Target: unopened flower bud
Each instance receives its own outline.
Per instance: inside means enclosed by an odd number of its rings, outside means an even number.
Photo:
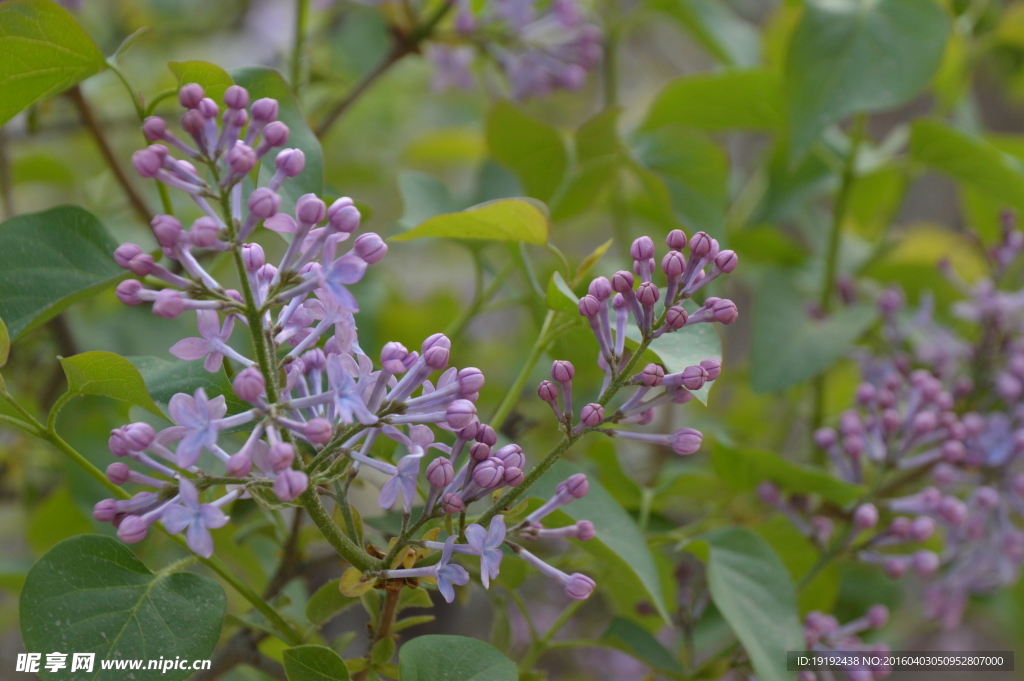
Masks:
[[[143,288],[142,284],[136,280],[130,279],[122,282],[115,288],[115,294],[122,303],[132,306],[137,306],[143,302],[139,295]]]
[[[305,156],[301,149],[282,149],[275,158],[275,168],[280,171],[287,177],[293,178],[303,171],[305,164]],[[279,124],[275,122],[269,125],[264,132],[264,136],[269,139],[270,130]]]
[[[239,452],[230,456],[226,464],[226,471],[229,476],[236,477],[246,477],[251,473],[252,467],[252,462],[245,452]]]
[[[693,365],[685,368],[681,374],[680,383],[689,390],[694,391],[701,389],[708,379],[708,372],[701,366],[697,365]]]
[[[257,243],[245,243],[241,249],[241,253],[244,266],[248,272],[255,273],[266,264],[265,254],[261,246]]]
[[[656,387],[662,384],[665,374],[664,368],[660,364],[648,363],[640,375],[640,381],[644,386],[651,387]]]
[[[700,366],[707,372],[707,381],[714,381],[721,375],[721,361],[714,358],[708,358],[701,361]]]
[[[681,455],[690,455],[696,453],[699,449],[702,442],[702,433],[692,428],[683,428],[678,430],[673,434],[672,441],[672,448],[675,453]]]
[[[442,488],[447,487],[454,480],[454,470],[451,462],[446,458],[441,456],[430,462],[426,469],[426,478],[432,487]]]
[[[646,236],[642,236],[633,241],[630,251],[630,255],[633,260],[640,261],[645,261],[654,257],[655,251],[654,243],[650,237]]]
[[[226,105],[233,109],[243,109],[248,106],[249,98],[248,90],[238,85],[233,85],[228,87],[224,94],[223,98]]]
[[[604,409],[602,405],[595,403],[591,403],[584,406],[581,412],[581,421],[584,426],[591,427],[597,426],[604,420]]]
[[[267,219],[277,214],[280,207],[281,199],[279,195],[267,187],[261,187],[253,191],[249,198],[248,204],[251,212],[259,219]]]
[[[581,541],[588,541],[596,536],[596,530],[592,522],[588,520],[581,520],[576,523],[577,529],[576,538]]]
[[[876,507],[870,503],[864,503],[858,507],[854,513],[854,525],[859,530],[865,530],[875,526],[879,519],[879,513]]]
[[[670,329],[677,330],[683,327],[687,322],[688,318],[688,314],[684,308],[680,306],[671,306],[666,312],[665,323]]]
[[[123,269],[130,269],[130,263],[133,258],[143,253],[142,248],[134,244],[127,243],[121,245],[114,251],[113,256],[116,263]]]
[[[470,458],[477,462],[485,461],[491,457],[491,448],[489,444],[478,442],[472,445],[469,450]]]
[[[556,385],[550,381],[546,380],[540,382],[537,392],[539,397],[543,400],[550,403],[556,402],[558,395],[558,390]]]
[[[684,232],[678,229],[671,230],[666,238],[666,243],[669,248],[676,251],[681,250],[686,247],[687,242],[687,238]]]
[[[504,471],[504,484],[510,487],[516,487],[522,483],[525,477],[522,469],[515,467],[506,467]]]
[[[652,307],[658,301],[660,294],[658,287],[652,282],[642,282],[636,292],[637,298],[641,304],[646,307]]]
[[[128,480],[131,470],[127,465],[122,462],[113,462],[106,469],[106,476],[114,485],[124,485]]]
[[[582,297],[578,304],[578,310],[581,316],[591,318],[595,316],[600,312],[601,304],[596,297],[589,294]]]
[[[352,200],[347,197],[342,197],[333,203],[329,209],[327,214],[330,225],[339,232],[346,233],[351,233],[358,229],[361,219],[361,215],[359,211],[353,204]]]
[[[718,299],[711,308],[717,322],[727,325],[733,323],[738,317],[738,310],[736,305],[731,300],[725,299]]]
[[[270,98],[262,98],[254,101],[250,110],[253,122],[268,123],[276,119],[279,112],[279,106],[277,100]]]
[[[447,366],[449,358],[449,349],[437,346],[431,348],[423,354],[424,363],[431,369],[438,370],[445,368]]]
[[[210,216],[204,216],[197,219],[193,224],[189,232],[189,240],[193,246],[201,248],[210,248],[217,244],[219,228],[216,222]]]
[[[476,418],[476,406],[471,402],[464,399],[457,399],[450,404],[445,413],[445,417],[448,424],[453,428],[460,429],[466,426]]]
[[[589,492],[589,482],[586,475],[582,473],[577,473],[572,475],[564,481],[558,484],[556,489],[559,493],[564,492],[576,499],[581,499]]]
[[[96,521],[104,523],[112,522],[117,514],[116,507],[116,503],[114,499],[104,499],[94,504],[93,517]]]
[[[613,290],[620,293],[624,293],[628,291],[632,291],[635,281],[633,274],[627,271],[619,270],[613,277],[611,282]]]
[[[333,427],[330,421],[325,418],[319,417],[310,420],[306,423],[305,434],[308,440],[315,444],[325,444],[330,441],[333,435]]]
[[[171,319],[177,317],[184,309],[184,296],[178,291],[167,288],[158,292],[157,296],[152,308],[153,313],[161,317]]]
[[[372,232],[368,232],[357,237],[353,246],[355,253],[369,264],[373,264],[381,260],[387,254],[388,248],[386,244],[380,236]]]
[[[381,350],[380,360],[382,368],[392,374],[401,374],[408,370],[409,366],[407,363],[410,354],[405,346],[397,342],[387,342]]]
[[[504,479],[504,467],[500,460],[492,457],[479,464],[474,468],[472,477],[474,482],[483,489],[489,489],[502,483]]]
[[[557,360],[552,363],[551,375],[554,380],[560,383],[565,383],[570,381],[574,378],[575,370],[571,362],[563,360]]]
[[[607,300],[613,293],[612,285],[605,276],[600,276],[593,279],[588,288],[588,294],[594,297],[600,302]]]
[[[485,385],[485,376],[478,368],[472,367],[467,367],[458,371],[456,378],[460,387],[460,394],[467,395],[473,393],[477,393]]]
[[[278,442],[270,447],[268,455],[268,461],[273,469],[278,472],[282,471],[291,467],[295,459],[295,449],[291,444],[283,442]]]
[[[571,598],[575,600],[585,600],[590,597],[596,585],[592,579],[580,573],[573,573],[565,587],[565,593]]]
[[[730,250],[721,251],[716,257],[715,262],[716,266],[723,272],[728,274],[734,271],[738,264],[738,257],[734,251]]]
[[[465,509],[465,505],[461,497],[454,493],[450,493],[442,495],[440,505],[443,512],[450,515],[459,513]]]
[[[194,109],[198,107],[205,95],[204,89],[198,84],[194,83],[190,83],[181,87],[178,94],[179,101],[182,106],[189,109]]]
[[[677,278],[681,276],[685,270],[686,264],[684,256],[679,252],[674,250],[667,253],[662,260],[661,267],[666,276],[670,278]]]
[[[155,216],[150,224],[154,235],[160,246],[164,248],[172,248],[177,245],[182,229],[180,221],[175,217],[168,215],[161,214]]]
[[[232,383],[232,387],[236,395],[244,401],[254,403],[265,393],[265,381],[263,376],[257,367],[248,367],[237,373]]]
[[[912,558],[912,568],[920,575],[926,577],[934,574],[940,564],[940,560],[938,555],[932,551],[926,550],[922,550],[915,553]]]
[[[140,175],[145,178],[151,178],[155,177],[162,167],[162,160],[158,154],[148,148],[134,152],[132,159],[133,166]]]
[[[933,535],[936,528],[933,520],[927,516],[919,516],[912,521],[910,526],[909,537],[915,541],[925,541]]]
[[[166,123],[160,116],[151,116],[145,119],[142,129],[145,137],[150,142],[155,142],[163,139],[166,132]]]
[[[307,475],[303,472],[289,468],[280,472],[273,484],[273,489],[276,495],[281,501],[288,502],[292,501],[300,495],[307,489],[309,482]]]
[[[256,165],[257,158],[254,150],[246,144],[239,142],[232,147],[228,152],[226,156],[227,162],[232,171],[237,175],[244,175],[251,171]]]
[[[693,255],[698,258],[702,258],[712,251],[712,238],[703,232],[697,232],[690,241],[690,250]]]
[[[316,225],[320,223],[325,219],[327,208],[325,203],[318,197],[314,194],[310,193],[300,196],[296,203],[296,209],[295,213],[299,222],[309,225]]]
[[[149,526],[143,519],[138,516],[130,515],[123,520],[118,528],[117,535],[120,540],[126,543],[136,543],[142,541],[147,535]]]

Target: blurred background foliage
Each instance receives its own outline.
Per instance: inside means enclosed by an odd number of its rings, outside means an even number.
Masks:
[[[580,90],[510,104],[493,68],[477,65],[478,86],[468,91],[435,92],[429,60],[411,53],[381,75],[322,137],[325,196],[354,196],[370,229],[393,237],[431,217],[497,198],[529,195],[549,206],[551,247],[435,238],[393,242],[387,259],[358,287],[360,343],[371,355],[389,339],[414,347],[435,330],[454,333],[457,363],[482,367],[488,378],[479,403],[483,415],[498,408],[537,339],[552,300],[548,285],[556,271],[569,282],[586,256],[606,247],[590,276],[626,267],[631,239],[646,233],[659,240],[673,228],[707,232],[740,255],[741,268],[719,292],[736,300],[742,316],[723,333],[724,370],[707,404],[680,409],[674,419],[705,431],[704,451],[687,461],[636,443],[587,440],[571,454],[647,534],[675,629],[669,632],[645,595],[610,563],[579,552],[574,558],[598,579],[601,593],[567,629],[573,639],[599,639],[607,650],[557,651],[539,663],[554,678],[638,678],[650,672],[678,674],[676,649],[715,651],[732,639],[713,607],[697,624],[684,616],[702,593],[699,561],[675,548],[686,538],[732,522],[750,526],[776,550],[795,582],[815,562],[815,549],[784,518],[767,518],[751,492],[767,468],[814,463],[809,434],[848,406],[860,376],[850,348],[875,341],[878,321],[872,301],[883,286],[898,282],[913,303],[933,295],[940,320],[958,293],[938,272],[944,258],[970,283],[987,271],[985,248],[999,240],[999,211],[1024,209],[1024,3],[993,0],[596,0],[588,6],[605,31],[605,61]],[[180,82],[168,63],[199,60],[225,69],[262,64],[289,76],[311,127],[390,52],[394,20],[387,7],[315,1],[308,14],[303,58],[294,63],[295,3],[283,0],[84,0],[74,15],[105,55],[113,55],[127,35],[149,26],[117,62],[147,102]],[[154,246],[149,230],[96,146],[71,96],[40,100],[4,126],[0,158],[4,208],[9,216],[75,203],[96,214],[115,240]],[[112,532],[89,517],[102,493],[97,484],[48,446],[9,429],[0,429],[0,630],[0,669],[11,669],[18,649],[17,595],[28,564],[62,539],[82,532]],[[65,388],[56,357],[94,349],[170,360],[165,348],[192,331],[185,319],[166,320],[120,304],[109,288],[18,337],[3,375],[12,393],[41,414]],[[1024,588],[1013,587],[976,601],[959,631],[939,633],[922,620],[912,594],[870,567],[830,566],[799,594],[799,611],[832,610],[845,622],[876,602],[907,604],[884,635],[896,647],[1006,649],[1024,640]],[[537,458],[557,437],[545,405],[531,394],[551,358],[570,359],[577,367],[577,395],[600,386],[593,339],[584,323],[570,313],[503,414],[502,433]],[[459,607],[437,609],[438,621],[407,632],[456,632],[488,639],[503,649],[523,650],[526,626],[508,591],[475,592]],[[236,504],[231,526],[217,532],[218,554],[256,586],[267,579],[281,531],[252,505]],[[121,167],[143,143],[133,102],[109,68],[80,85]],[[68,405],[59,424],[69,442],[102,469],[109,462],[106,433],[125,419],[124,406],[100,397],[83,397]],[[282,606],[301,614],[311,592],[339,572],[334,560],[323,560],[284,592]],[[521,587],[538,627],[557,615],[541,582]],[[340,651],[361,631],[360,612],[348,611],[327,630]],[[154,536],[136,548],[152,566],[179,554],[167,539]],[[127,180],[149,211],[161,205],[155,187],[133,176]],[[371,522],[374,491],[356,486],[356,503]],[[273,234],[263,233],[267,255],[283,250]],[[241,615],[246,605],[229,590],[229,612]],[[503,587],[520,583],[511,565],[500,577]],[[173,97],[154,109],[176,116]],[[232,678],[259,678],[257,671],[239,668]],[[180,215],[196,210],[175,199]]]

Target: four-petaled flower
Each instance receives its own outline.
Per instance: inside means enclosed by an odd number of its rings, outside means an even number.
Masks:
[[[320,285],[334,300],[340,307],[356,313],[359,309],[356,299],[345,286],[360,282],[367,268],[366,261],[353,254],[349,253],[335,260],[320,271]]]
[[[334,393],[334,405],[336,412],[335,416],[345,423],[352,423],[355,419],[366,425],[374,424],[379,419],[366,406],[355,382],[343,365],[338,355],[332,355],[327,358],[327,367],[328,385]]]
[[[462,566],[449,563],[456,539],[454,535],[448,538],[442,551],[442,556],[435,569],[434,574],[439,591],[447,602],[451,603],[455,596],[452,584],[463,586],[469,582],[469,574]]]
[[[171,398],[168,407],[172,420],[182,427],[182,436],[176,448],[175,456],[178,467],[186,469],[194,465],[204,447],[211,451],[218,438],[217,420],[225,416],[227,409],[225,397],[221,395],[209,400],[203,388],[197,388],[193,397],[181,392]]]
[[[179,482],[179,503],[168,506],[163,512],[161,519],[164,526],[172,535],[186,530],[186,539],[190,550],[207,559],[212,555],[214,546],[209,530],[222,527],[230,520],[218,507],[211,504],[199,504],[197,488],[188,480],[183,478]]]
[[[506,532],[506,526],[502,515],[497,515],[492,519],[488,530],[475,523],[466,527],[465,533],[468,544],[473,553],[479,556],[481,561],[481,580],[485,588],[489,588],[489,581],[498,576],[503,555],[501,548]]]
[[[229,315],[221,328],[218,312],[211,310],[197,310],[197,326],[202,338],[191,337],[179,341],[172,346],[169,351],[173,356],[184,361],[192,361],[205,357],[203,368],[212,373],[220,371],[225,354],[234,355],[227,346],[227,342],[231,335],[234,324],[234,316]]]
[[[408,515],[411,511],[412,504],[417,492],[416,482],[419,475],[423,454],[411,454],[401,458],[398,463],[392,476],[381,488],[378,499],[378,503],[381,508],[389,509],[393,506],[400,490],[403,498],[403,512]]]

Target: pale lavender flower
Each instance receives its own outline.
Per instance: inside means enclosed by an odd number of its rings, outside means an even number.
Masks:
[[[203,366],[209,373],[220,371],[225,355],[247,366],[252,366],[254,362],[236,352],[227,343],[234,327],[234,316],[230,315],[226,318],[222,328],[219,321],[219,316],[215,311],[207,310],[197,310],[198,328],[202,338],[187,338],[177,342],[169,350],[172,355],[184,361],[192,361],[205,357]]]
[[[175,394],[169,402],[168,409],[172,420],[184,429],[175,451],[176,463],[183,468],[187,468],[196,463],[203,448],[211,451],[217,441],[219,432],[216,421],[225,416],[227,409],[225,399],[223,395],[208,399],[204,388],[197,388],[193,396],[182,393]]]
[[[193,552],[208,559],[213,553],[213,540],[209,530],[222,527],[230,520],[217,505],[205,503],[200,504],[196,488],[189,480],[182,478],[179,482],[178,502],[164,509],[161,520],[168,532],[175,535],[185,530],[188,546]],[[236,497],[238,492],[233,492],[220,500],[220,504],[226,503]]]
[[[491,519],[489,529],[485,530],[481,525],[474,523],[466,527],[465,534],[467,542],[472,552],[480,557],[481,565],[480,569],[482,582],[485,588],[489,588],[489,581],[498,576],[503,555],[501,548],[505,538],[506,529],[503,515],[498,515]]]

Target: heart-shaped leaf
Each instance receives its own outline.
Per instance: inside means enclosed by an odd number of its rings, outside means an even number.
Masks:
[[[644,127],[651,130],[667,123],[676,123],[707,130],[758,130],[777,131],[783,128],[785,109],[780,79],[774,70],[767,69],[748,69],[695,74],[676,79],[663,88],[652,103]]]
[[[194,394],[196,389],[202,387],[210,398],[221,395],[225,396],[229,414],[237,414],[251,407],[237,398],[223,372],[213,373],[207,372],[202,366],[202,360],[191,362],[171,361],[156,357],[142,356],[135,356],[126,358],[137,368],[145,383],[149,395],[157,402],[166,405],[176,393]]]
[[[472,207],[462,211],[437,215],[428,219],[410,230],[391,237],[391,241],[404,241],[427,237],[442,237],[481,240],[520,241],[541,245],[546,243],[548,234],[548,216],[535,202],[525,199],[500,199]]]
[[[25,582],[20,601],[21,632],[26,649],[31,652],[94,652],[96,657],[93,673],[42,672],[43,678],[64,681],[121,681],[127,676],[123,669],[102,669],[102,660],[209,658],[217,642],[227,602],[222,588],[209,578],[186,572],[152,573],[121,541],[98,535],[79,535],[57,544],[33,565]],[[136,681],[181,681],[192,673],[192,669],[142,670],[132,672]]]
[[[402,645],[399,653],[401,681],[513,681],[517,681],[519,677],[516,665],[498,650],[489,644],[468,637],[444,635],[428,635],[415,638]]]
[[[49,0],[15,0],[0,4],[0,122],[0,126],[35,102],[60,93],[105,68],[106,62],[101,52],[66,9]]]
[[[62,206],[38,213],[20,215],[0,224],[0,315],[7,323],[9,332],[14,340],[48,320],[72,304],[117,283],[128,275],[114,262],[112,254],[118,245],[94,215],[77,206]]]
[[[507,101],[499,101],[492,109],[487,119],[486,137],[492,156],[512,170],[522,182],[527,195],[545,201],[549,200],[561,184],[568,167],[568,156],[563,142],[557,130],[548,124],[527,115]]]
[[[288,681],[347,681],[350,677],[346,665],[336,652],[329,648],[317,645],[305,645],[285,649],[283,653],[283,663]]]
[[[578,314],[578,307],[579,299],[565,281],[560,272],[555,271],[549,283],[546,294],[546,301],[549,308],[554,310]]]
[[[100,395],[109,397],[142,407],[159,417],[163,414],[151,398],[144,380],[138,369],[127,359],[114,353],[102,351],[92,351],[60,359],[60,361],[68,382],[68,391],[73,395]]]

